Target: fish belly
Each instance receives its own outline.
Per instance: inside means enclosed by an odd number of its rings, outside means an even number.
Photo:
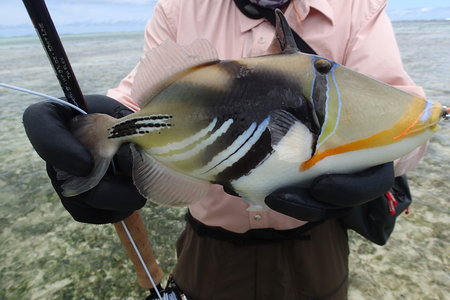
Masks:
[[[268,208],[264,202],[265,197],[272,192],[281,187],[297,184],[304,183],[310,178],[309,172],[299,172],[299,165],[311,157],[314,138],[308,128],[300,122],[296,122],[282,139],[275,145],[273,145],[273,151],[269,157],[247,174],[231,182],[232,187],[242,196],[244,200],[250,204],[249,211],[267,210]]]
[[[374,166],[392,161],[407,154],[413,149],[421,145],[433,135],[433,130],[428,130],[409,138],[406,138],[398,142],[384,146],[364,149],[360,150],[341,153],[329,156],[318,162],[310,169],[304,170],[300,167],[302,162],[306,160],[308,155],[307,149],[299,150],[295,156],[289,156],[285,154],[290,151],[288,146],[281,144],[271,156],[249,174],[238,179],[232,182],[232,185],[250,205],[248,211],[262,211],[270,209],[264,204],[264,199],[271,193],[279,188],[293,185],[306,188],[311,184],[312,180],[318,176],[326,174],[343,174],[357,172]]]

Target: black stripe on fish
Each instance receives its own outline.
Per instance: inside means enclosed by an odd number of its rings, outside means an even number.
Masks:
[[[266,160],[273,151],[271,144],[271,136],[269,130],[266,129],[262,135],[258,140],[243,157],[236,162],[230,167],[227,168],[216,176],[216,183],[228,186],[230,181],[237,179],[247,174],[254,169],[259,165]]]
[[[325,74],[321,74],[320,72],[316,72],[315,75],[314,83],[313,87],[312,100],[314,104],[314,110],[318,120],[319,124],[318,123],[319,129],[323,125],[325,117],[326,106],[328,95],[327,96],[328,88],[328,76]]]
[[[252,99],[245,103],[240,103],[240,110],[246,113],[255,109],[259,109],[264,114],[253,120],[259,122],[263,119],[272,111],[282,109],[291,113],[307,126],[314,135],[319,135],[323,123],[325,104],[323,97],[317,95],[319,103],[317,105],[317,109],[308,99],[303,93],[303,88],[297,79],[284,72],[262,67],[253,69],[237,61],[228,60],[230,61],[222,61],[214,66],[224,70],[232,76],[233,80],[228,97],[232,99]],[[316,93],[320,93],[319,89],[323,88],[321,81],[315,85],[318,89]],[[316,109],[319,110],[320,119],[318,124]],[[325,87],[325,98],[326,96],[326,85]],[[323,73],[321,77],[325,76]]]
[[[322,58],[314,57],[314,67],[315,71],[314,76],[314,83],[312,89],[311,101],[313,105],[312,111],[313,119],[315,122],[316,131],[313,132],[318,136],[325,121],[326,107],[328,99],[328,91],[329,87],[328,76],[329,71],[332,70],[333,62]],[[317,144],[317,139],[315,139],[312,148],[314,154]]]
[[[203,152],[199,155],[200,165],[207,165],[215,156],[223,151],[235,141],[242,133],[244,128],[246,129],[250,126],[251,122],[240,122],[231,117],[233,115],[231,113],[225,117],[220,117],[213,131],[214,133],[227,119],[233,119],[233,123],[227,131],[227,132],[218,137],[213,143],[207,146]]]
[[[219,162],[208,170],[205,171],[205,173],[207,173],[211,171],[215,168],[219,166],[223,163],[228,160],[236,154],[253,136],[255,132],[257,129],[256,125],[253,130],[250,135],[251,136],[248,136],[246,140],[241,143],[235,150],[226,157],[224,158]],[[224,150],[226,150],[225,148]]]
[[[126,120],[115,125],[109,129],[109,134],[108,138],[112,139],[116,138],[127,137],[134,135],[142,135],[153,131],[171,127],[172,125],[171,123],[167,123],[168,120],[172,119],[172,115],[152,115],[150,116],[139,117],[135,118]]]

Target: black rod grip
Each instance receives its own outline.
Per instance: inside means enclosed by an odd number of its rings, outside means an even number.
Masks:
[[[61,41],[50,15],[44,0],[22,0],[26,8],[43,46],[66,98],[71,103],[86,111],[87,111],[87,106],[80,88]]]

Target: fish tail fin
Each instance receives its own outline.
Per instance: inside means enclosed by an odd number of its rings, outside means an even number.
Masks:
[[[117,151],[121,143],[120,139],[109,139],[109,130],[118,120],[106,114],[89,114],[78,116],[72,120],[71,126],[73,131],[73,135],[89,150],[94,160],[94,166],[90,174],[84,177],[80,177],[74,176],[65,172],[57,172],[58,178],[66,180],[61,186],[63,190],[62,195],[66,197],[76,196],[89,190],[96,186],[104,176],[114,155]]]

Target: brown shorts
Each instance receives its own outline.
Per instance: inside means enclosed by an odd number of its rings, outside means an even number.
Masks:
[[[198,235],[188,223],[177,243],[178,262],[174,272],[174,279],[182,290],[193,300],[269,300],[273,299],[282,300],[313,299],[346,299],[347,295],[348,265],[348,258],[349,252],[347,234],[336,220],[328,220],[304,233],[312,238],[308,240],[292,239],[259,245],[247,245],[243,246],[224,241]]]

